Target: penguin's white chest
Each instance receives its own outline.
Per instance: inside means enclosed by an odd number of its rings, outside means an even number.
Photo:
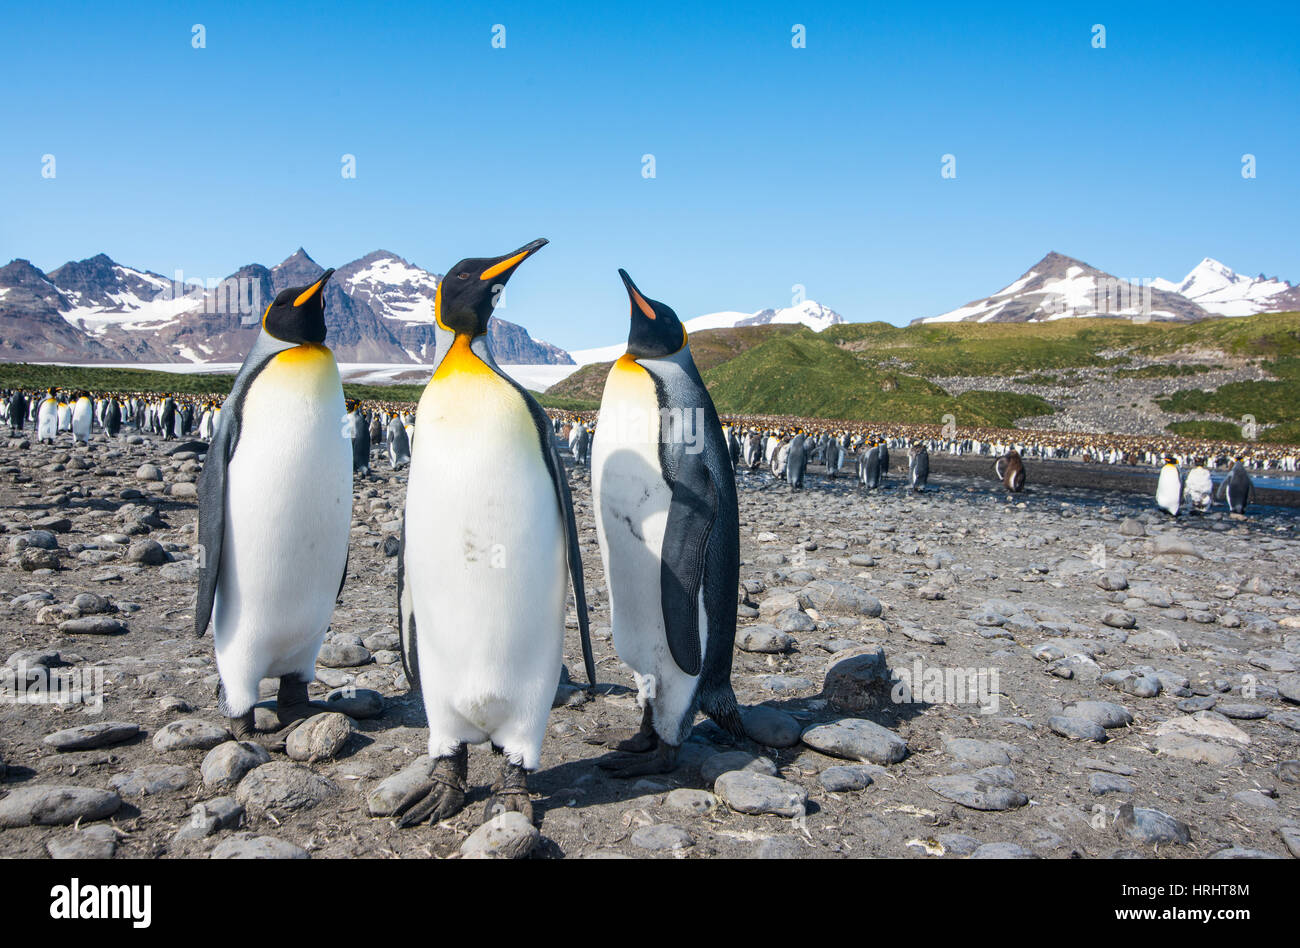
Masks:
[[[214,605],[214,637],[220,668],[260,677],[278,675],[312,667],[330,619],[345,566],[351,519],[352,484],[350,443],[343,435],[344,408],[341,381],[331,352],[323,346],[300,346],[277,355],[254,379],[245,395],[236,450],[228,465],[225,519],[220,578]]]
[[[1180,496],[1180,479],[1177,469],[1171,465],[1166,465],[1161,472],[1157,486],[1156,498],[1158,506],[1174,515],[1178,511]]]
[[[604,392],[592,460],[593,495],[598,536],[611,604],[613,637],[618,655],[641,676],[660,676],[664,667],[675,667],[667,648],[661,597],[661,558],[672,493],[663,475],[660,458],[660,408],[652,376],[626,355],[612,368]]]
[[[411,591],[421,683],[429,719],[431,752],[437,753],[459,742],[477,743],[490,738],[526,767],[536,767],[562,658],[568,568],[564,532],[555,486],[545,462],[537,428],[522,395],[464,347],[449,353],[423,395],[416,418],[406,509],[405,581]]]

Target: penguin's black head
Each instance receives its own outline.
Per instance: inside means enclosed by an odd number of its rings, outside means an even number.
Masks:
[[[314,284],[304,287],[292,287],[282,290],[268,308],[263,318],[263,327],[270,335],[282,341],[298,344],[324,344],[327,332],[324,317],[323,298],[325,285],[335,271],[328,268]]]
[[[647,298],[639,291],[626,271],[618,269],[631,301],[631,323],[629,332],[627,353],[635,359],[646,358],[662,358],[676,353],[687,344],[687,335],[684,327],[673,310],[664,304]]]
[[[549,241],[544,238],[539,238],[512,252],[495,258],[469,258],[462,260],[446,272],[438,285],[435,300],[435,314],[438,324],[444,329],[460,335],[475,337],[487,332],[489,320],[507,281],[521,263]]]

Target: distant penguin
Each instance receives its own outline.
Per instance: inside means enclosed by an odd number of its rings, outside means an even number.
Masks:
[[[104,412],[104,429],[110,437],[117,437],[121,428],[121,408],[117,398],[110,398]]]
[[[739,468],[741,444],[735,433],[734,426],[729,425],[724,428],[727,452],[732,464],[733,472]]]
[[[620,659],[632,669],[643,714],[639,731],[616,748],[626,753],[600,765],[623,777],[670,771],[699,709],[736,737],[745,736],[731,681],[740,557],[737,491],[718,415],[691,356],[687,333],[672,308],[643,296],[625,271],[619,270],[631,302],[628,348],[609,371],[600,408],[601,426],[593,457],[593,508],[609,594],[613,640]]]
[[[843,465],[845,456],[845,452],[842,442],[837,438],[830,438],[826,448],[826,465],[828,478],[836,478]]]
[[[586,466],[589,462],[589,456],[591,440],[591,432],[584,423],[578,422],[573,433],[572,449],[576,466]]]
[[[1025,469],[1020,455],[1014,448],[999,458],[995,464],[995,472],[1006,489],[1013,492],[1019,492],[1023,490],[1025,483]]]
[[[71,431],[72,407],[69,403],[60,400],[57,409],[57,423],[59,432]]]
[[[351,449],[339,431],[345,402],[338,368],[332,353],[325,345],[324,287],[334,270],[326,270],[313,285],[282,290],[264,312],[260,331],[226,401],[199,480],[199,589],[195,614],[195,633],[202,635],[211,622],[220,683],[220,706],[237,741],[255,738],[253,708],[262,678],[279,677],[277,709],[283,727],[315,712],[307,700],[307,685],[316,678],[316,660],[346,575],[352,508]]]
[[[400,418],[395,416],[389,421],[387,431],[387,449],[390,466],[395,470],[409,463],[411,459],[411,448],[407,432]]]
[[[1205,464],[1205,458],[1197,458],[1194,467],[1188,474],[1185,480],[1183,497],[1191,511],[1197,513],[1205,513],[1211,508],[1213,500],[1213,484],[1211,475]]]
[[[369,476],[370,449],[369,427],[357,401],[349,398],[345,403],[345,420],[351,444],[352,456],[352,470],[365,476]]]
[[[890,456],[888,446],[883,438],[879,440],[880,470],[880,475],[882,480],[888,475],[890,464]]]
[[[28,403],[26,397],[22,391],[16,390],[10,395],[8,402],[9,415],[8,420],[12,434],[23,431],[28,409]]]
[[[1157,484],[1156,497],[1157,506],[1174,518],[1178,515],[1183,489],[1179,469],[1172,456],[1166,455],[1164,461]]]
[[[746,436],[743,451],[743,464],[752,471],[758,467],[762,460],[762,439],[760,433],[751,431]]]
[[[372,447],[385,441],[385,430],[384,423],[380,417],[380,413],[377,411],[370,421],[369,428],[369,439]]]
[[[74,443],[88,443],[90,437],[94,416],[94,407],[93,402],[88,394],[83,392],[77,397],[73,406],[71,426],[72,439]]]
[[[803,488],[804,477],[807,464],[807,436],[801,432],[792,439],[789,446],[785,474],[787,482],[792,489],[798,490]]]
[[[51,444],[57,436],[59,428],[58,422],[59,402],[54,388],[50,388],[45,398],[41,401],[38,416],[38,440]]]
[[[406,798],[398,825],[442,820],[462,808],[468,788],[468,745],[489,742],[502,754],[502,767],[484,810],[484,822],[509,810],[532,818],[526,775],[538,768],[548,720],[562,670],[566,601],[571,587],[588,680],[594,679],[578,532],[565,473],[546,414],[524,388],[499,368],[491,352],[487,328],[500,291],[521,263],[547,243],[540,238],[501,258],[466,258],[447,270],[435,295],[436,368],[419,402],[398,564],[398,591],[402,652],[409,680],[421,691],[427,720],[431,778],[425,791]]]
[[[790,448],[790,441],[783,439],[777,444],[770,461],[770,469],[772,474],[778,478],[784,478],[787,467]]]
[[[169,396],[163,400],[159,419],[164,440],[173,440],[176,434],[176,408],[174,400]]]
[[[868,489],[878,489],[881,484],[881,478],[880,461],[881,457],[880,446],[874,440],[867,446],[860,458],[859,465],[859,478],[860,484]]]
[[[1248,503],[1253,497],[1253,482],[1246,469],[1243,458],[1239,456],[1234,459],[1234,464],[1227,476],[1219,486],[1218,497],[1226,503],[1232,513],[1239,514],[1244,514]]]
[[[923,491],[927,485],[929,472],[929,454],[927,448],[923,445],[914,445],[909,455],[909,467],[910,485],[913,491]]]

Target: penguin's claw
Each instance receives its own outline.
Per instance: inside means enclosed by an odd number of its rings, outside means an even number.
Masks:
[[[598,762],[598,766],[609,771],[612,778],[621,779],[667,773],[673,771],[676,767],[677,748],[664,741],[660,741],[654,751],[648,754],[620,753]]]
[[[423,823],[435,824],[452,816],[463,808],[466,794],[461,787],[435,780],[422,797],[418,797],[407,810],[396,818],[393,825],[397,828],[406,828]]]
[[[504,812],[520,812],[531,822],[533,818],[533,809],[527,786],[527,772],[520,766],[507,761],[503,769],[502,777],[494,787],[492,795],[485,804],[483,820],[484,824]]]
[[[643,729],[632,733],[630,737],[626,738],[615,745],[615,750],[637,754],[642,754],[656,749],[660,742],[657,733],[652,730],[647,731]]]
[[[467,783],[468,759],[466,745],[461,745],[452,755],[438,758],[429,776],[429,786],[412,794],[402,802],[394,813],[393,826],[397,828],[405,828],[425,822],[436,823],[448,818],[461,810],[464,806]]]

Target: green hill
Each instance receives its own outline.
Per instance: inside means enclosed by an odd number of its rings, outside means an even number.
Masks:
[[[720,412],[744,414],[780,414],[848,420],[942,424],[944,414],[952,414],[960,425],[1011,427],[1016,418],[1052,413],[1051,405],[1036,396],[991,392],[970,392],[958,397],[949,396],[942,388],[918,376],[871,368],[852,352],[807,329],[773,338],[702,374]]]

